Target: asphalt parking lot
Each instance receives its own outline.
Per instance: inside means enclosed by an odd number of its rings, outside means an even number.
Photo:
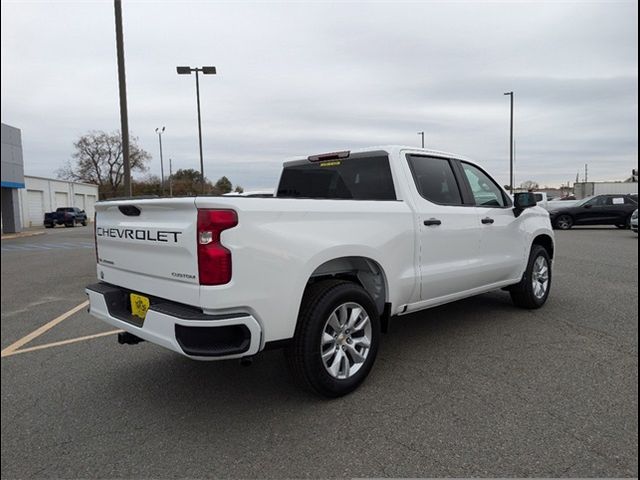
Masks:
[[[633,233],[605,227],[559,232],[553,294],[545,309],[533,312],[514,309],[506,292],[493,293],[396,320],[383,340],[376,366],[366,383],[351,396],[331,401],[319,400],[296,389],[289,377],[280,351],[265,352],[248,368],[236,362],[197,363],[147,343],[134,346],[118,346],[111,327],[89,316],[83,308],[6,356],[5,348],[85,301],[83,287],[95,279],[91,227],[48,231],[42,236],[2,241],[2,415],[2,478],[281,477],[464,477],[476,476],[597,477],[638,477],[638,237]]]

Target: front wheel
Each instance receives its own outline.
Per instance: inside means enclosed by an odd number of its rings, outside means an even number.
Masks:
[[[319,282],[308,287],[302,302],[295,336],[285,352],[289,367],[296,382],[304,388],[324,397],[337,397],[345,395],[353,391],[364,381],[371,369],[376,357],[380,333],[380,321],[376,306],[366,291],[360,286],[352,282],[337,280],[329,280]]]
[[[550,293],[552,278],[552,263],[549,254],[545,248],[539,245],[534,245],[531,251],[529,260],[526,271],[521,282],[512,288],[510,293],[513,301],[516,306],[527,309],[537,309],[543,306],[546,302]]]

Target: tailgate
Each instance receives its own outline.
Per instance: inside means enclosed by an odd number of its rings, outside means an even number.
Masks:
[[[196,235],[197,225],[197,211],[194,198],[168,198],[161,199],[100,202],[96,204],[96,239],[98,263],[98,276],[100,280],[151,295],[196,305],[199,301],[199,289]]]

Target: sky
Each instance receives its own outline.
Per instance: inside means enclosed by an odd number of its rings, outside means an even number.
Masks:
[[[123,0],[123,10],[127,89],[130,132],[152,156],[148,172],[160,174],[159,150],[155,127],[167,127],[163,136],[164,159],[172,158],[173,168],[199,168],[195,77],[176,75],[176,65],[216,65],[219,74],[200,78],[205,175],[215,180],[223,175],[247,189],[274,188],[283,160],[318,153],[385,144],[418,145],[423,130],[427,147],[463,155],[478,161],[503,184],[509,183],[509,98],[502,93],[515,91],[516,184],[529,179],[551,187],[574,180],[588,163],[590,180],[624,180],[638,164],[638,9],[636,1],[436,2],[350,2],[144,1]],[[1,122],[21,128],[26,175],[51,176],[72,156],[74,140],[91,130],[117,131],[120,127],[113,1],[7,1],[1,1]]]

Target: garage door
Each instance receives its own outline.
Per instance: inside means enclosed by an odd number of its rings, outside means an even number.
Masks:
[[[75,194],[74,197],[74,207],[80,208],[81,210],[85,210],[85,206],[84,195],[82,194]]]
[[[56,209],[58,208],[65,207],[69,207],[71,206],[69,202],[68,194],[65,192],[55,192],[55,203]]]
[[[38,226],[43,225],[44,209],[44,196],[43,191],[31,190],[27,190],[27,197],[28,219],[29,226]]]
[[[92,221],[93,220],[94,210],[95,212],[94,207],[96,200],[96,196],[92,195],[86,195],[85,202],[85,210],[89,219]]]

